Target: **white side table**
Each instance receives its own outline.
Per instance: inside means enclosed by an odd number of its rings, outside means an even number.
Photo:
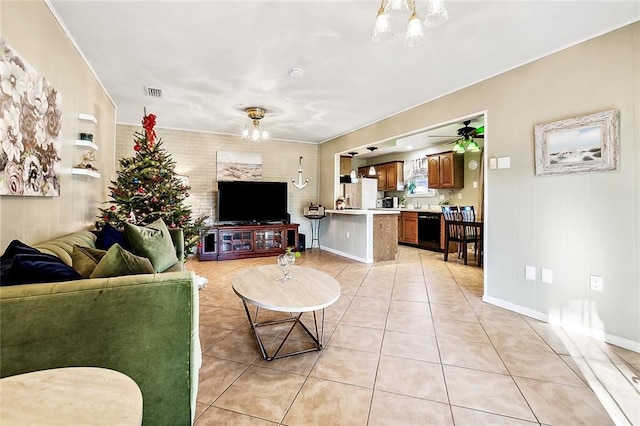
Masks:
[[[38,371],[7,377],[0,379],[0,422],[3,426],[28,425],[142,425],[142,395],[140,389],[132,379],[117,371],[102,368],[86,367],[72,367]]]

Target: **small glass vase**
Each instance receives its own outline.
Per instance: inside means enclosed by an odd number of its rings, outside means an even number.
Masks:
[[[277,264],[281,267],[284,275],[276,280],[283,281],[283,282],[290,279],[294,280],[296,279],[290,276],[291,267],[295,262],[295,254],[291,252],[285,252],[287,253],[280,254],[277,259]]]

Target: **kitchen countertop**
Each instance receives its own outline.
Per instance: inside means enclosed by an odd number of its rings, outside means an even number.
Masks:
[[[438,213],[442,213],[440,206],[436,207],[434,206],[430,206],[432,207],[424,207],[419,209],[413,208],[405,208],[407,207],[399,208],[377,208],[376,210],[392,211],[403,212],[423,212]]]
[[[357,215],[369,215],[392,214],[400,214],[400,210],[396,209],[384,209],[355,209],[333,210],[325,210],[325,213],[332,214]]]

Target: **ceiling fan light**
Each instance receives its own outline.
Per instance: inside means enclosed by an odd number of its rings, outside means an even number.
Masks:
[[[372,41],[376,43],[381,43],[389,39],[393,36],[390,25],[389,16],[385,14],[383,7],[381,6],[378,12],[375,22],[374,30],[371,36]]]
[[[407,30],[405,38],[405,45],[409,47],[416,47],[423,44],[426,38],[424,34],[423,28],[423,24],[414,12],[409,20],[407,27]]]
[[[427,9],[426,14],[424,18],[424,24],[428,26],[436,26],[440,25],[444,23],[448,20],[449,16],[444,4],[444,0],[427,0]]]
[[[458,154],[466,152],[465,151],[465,149],[461,141],[462,140],[457,140],[453,147],[453,152]]]
[[[480,147],[479,146],[475,140],[471,139],[468,144],[467,147],[467,151],[470,152],[478,152],[480,151]]]

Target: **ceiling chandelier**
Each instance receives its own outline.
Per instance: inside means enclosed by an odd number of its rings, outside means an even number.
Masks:
[[[269,140],[269,135],[268,131],[264,129],[261,132],[258,128],[261,119],[265,117],[266,111],[264,108],[258,107],[249,107],[244,110],[252,121],[253,128],[251,129],[249,125],[245,125],[245,126],[242,132],[242,139],[250,139],[254,141],[263,140]]]
[[[417,16],[415,0],[382,0],[376,17],[374,30],[371,36],[372,41],[376,43],[381,43],[389,39],[394,35],[391,29],[390,19],[408,19],[407,27],[404,42],[408,47],[415,47],[421,45],[426,39],[423,29],[423,24],[427,26],[434,26],[442,24],[448,20],[449,16],[444,4],[444,0],[427,0],[426,14],[422,20]]]

